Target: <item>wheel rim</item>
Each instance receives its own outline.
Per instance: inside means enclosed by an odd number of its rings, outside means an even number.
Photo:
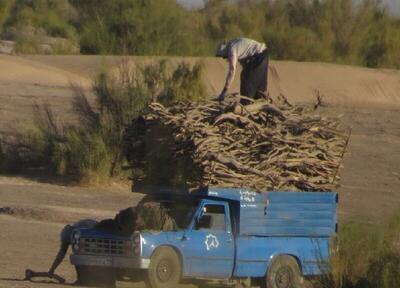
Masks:
[[[171,263],[166,259],[162,259],[157,266],[157,278],[162,282],[168,282],[170,279],[173,273],[173,269]]]
[[[293,274],[290,268],[288,267],[282,267],[276,272],[275,283],[278,288],[290,288],[293,280]]]

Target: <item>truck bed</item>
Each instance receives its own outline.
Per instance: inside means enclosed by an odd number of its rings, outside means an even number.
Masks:
[[[336,215],[338,196],[336,192],[271,192],[259,193],[246,190],[222,188],[209,188],[208,195],[213,197],[227,199],[240,202],[239,215],[235,215],[239,220],[239,235],[266,236],[329,237],[335,234],[337,228]]]

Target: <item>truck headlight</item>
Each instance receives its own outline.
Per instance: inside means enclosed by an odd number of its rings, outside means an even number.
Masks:
[[[141,237],[140,233],[136,234],[135,233],[133,240],[132,247],[133,245],[133,250],[135,255],[140,255],[141,251]]]
[[[74,230],[72,234],[72,243],[77,243],[79,241],[80,235],[81,235],[80,230]]]
[[[136,235],[134,239],[134,243],[136,246],[140,246],[141,242],[141,238],[140,235]]]

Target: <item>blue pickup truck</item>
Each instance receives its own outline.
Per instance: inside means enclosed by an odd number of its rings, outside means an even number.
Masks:
[[[107,282],[103,278],[102,283],[114,284],[116,278],[133,279],[137,276],[143,277],[148,286],[153,288],[170,287],[177,287],[178,283],[187,279],[208,279],[219,280],[244,286],[258,286],[272,288],[293,288],[302,287],[304,277],[319,275],[327,272],[332,238],[337,232],[336,210],[338,199],[337,193],[329,192],[271,192],[259,193],[242,189],[216,188],[208,188],[191,195],[170,197],[174,193],[160,193],[156,198],[175,218],[177,228],[170,231],[137,231],[130,237],[122,237],[93,229],[81,229],[74,232],[72,241],[73,253],[70,258],[72,264],[76,266],[79,279],[87,281],[89,271],[97,271],[96,275],[107,276]]]

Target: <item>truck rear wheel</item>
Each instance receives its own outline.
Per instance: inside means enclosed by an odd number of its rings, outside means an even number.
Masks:
[[[153,288],[175,288],[179,283],[181,279],[182,270],[180,258],[178,254],[170,247],[163,247],[156,250],[151,258],[149,269],[148,268],[147,286]]]
[[[86,266],[76,265],[75,268],[76,268],[78,284],[81,285],[91,287],[101,287],[114,288],[116,280],[114,272],[112,268],[99,267],[93,266]]]
[[[303,280],[298,263],[297,263],[296,259],[290,256],[284,255],[285,256],[280,256],[273,260],[267,272],[265,282],[265,286],[262,287],[273,288],[299,288],[303,287]]]

